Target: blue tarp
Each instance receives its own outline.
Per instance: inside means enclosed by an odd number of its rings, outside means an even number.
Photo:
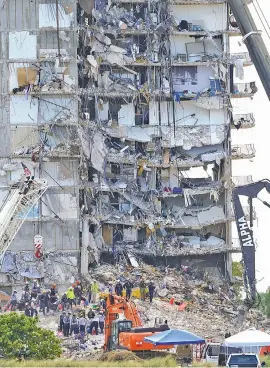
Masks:
[[[145,338],[143,339],[147,342],[153,343],[155,345],[180,345],[197,344],[201,344],[206,343],[204,339],[184,330],[166,330],[168,331],[161,332]]]

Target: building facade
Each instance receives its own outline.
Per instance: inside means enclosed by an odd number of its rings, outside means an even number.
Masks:
[[[233,218],[231,196],[233,187],[250,179],[231,175],[231,160],[253,157],[255,151],[252,145],[232,145],[231,130],[251,127],[255,124],[252,115],[235,109],[233,101],[252,97],[256,90],[255,82],[243,83],[243,66],[251,64],[247,54],[231,54],[229,38],[240,34],[225,0],[95,0],[0,0],[1,62],[1,90],[0,199],[4,200],[13,182],[20,180],[22,174],[21,163],[27,166],[36,176],[48,180],[49,187],[40,201],[31,211],[4,257],[0,277],[1,284],[20,283],[24,277],[43,278],[45,282],[69,283],[79,274],[86,274],[88,269],[101,261],[135,263],[139,257],[150,263],[176,266],[191,265],[204,272],[229,278],[231,273],[231,254],[240,250],[232,244],[231,225]],[[41,261],[34,258],[33,239],[38,233],[43,237],[44,256]]]

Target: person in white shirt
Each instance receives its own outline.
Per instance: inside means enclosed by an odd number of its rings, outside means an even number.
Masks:
[[[86,327],[87,321],[85,317],[81,317],[80,319],[79,317],[79,329],[81,333],[85,333],[86,331]]]
[[[101,312],[99,316],[99,327],[102,335],[104,332],[104,322],[105,320],[104,313]]]

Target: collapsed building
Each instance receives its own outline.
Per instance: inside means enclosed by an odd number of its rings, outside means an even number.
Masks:
[[[236,242],[232,243],[231,224],[233,213],[231,201],[232,189],[253,179],[246,177],[232,177],[231,160],[254,157],[255,150],[252,144],[234,146],[231,141],[231,129],[252,128],[255,123],[252,113],[240,111],[234,107],[236,100],[252,98],[257,89],[254,81],[244,83],[244,67],[251,64],[248,53],[231,54],[229,38],[240,34],[225,0],[20,0],[0,0],[1,62],[1,95],[0,196],[2,202],[14,182],[22,176],[21,163],[27,166],[35,176],[46,179],[49,187],[36,206],[31,210],[5,256],[1,267],[0,282],[3,286],[21,282],[24,277],[41,278],[46,282],[56,281],[63,284],[73,281],[78,273],[87,274],[89,268],[101,262],[129,262],[135,266],[137,256],[154,265],[163,264],[177,267],[188,263],[220,277],[230,279],[232,253],[241,251]],[[35,260],[33,237],[38,234],[42,235],[44,254],[43,259]]]

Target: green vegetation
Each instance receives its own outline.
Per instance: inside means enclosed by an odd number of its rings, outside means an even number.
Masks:
[[[0,352],[7,358],[16,358],[23,353],[30,359],[54,359],[60,356],[62,351],[61,349],[60,340],[56,337],[52,331],[40,328],[37,324],[39,319],[35,318],[31,318],[15,313],[6,314],[0,315]]]
[[[137,361],[108,362],[94,361],[74,361],[66,359],[48,360],[42,360],[38,361],[34,360],[28,360],[20,362],[13,360],[0,360],[0,367],[42,367],[46,368],[61,367],[65,368],[72,367],[106,367],[136,367],[141,368],[154,367],[176,367],[177,365],[176,361],[171,357],[167,357],[163,358],[156,358],[147,360]]]
[[[259,307],[264,314],[269,318],[270,316],[270,288],[268,288],[268,290],[264,293],[260,293],[260,305]]]
[[[242,266],[241,262],[235,262],[237,261],[233,262],[232,263],[232,276],[237,277],[241,277],[242,279],[243,273],[243,264]]]

